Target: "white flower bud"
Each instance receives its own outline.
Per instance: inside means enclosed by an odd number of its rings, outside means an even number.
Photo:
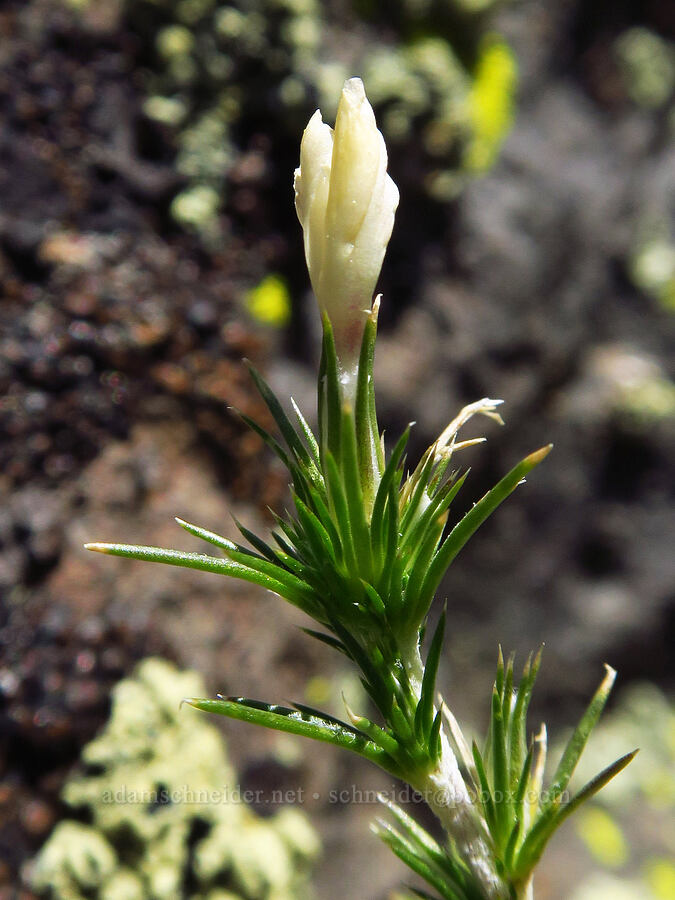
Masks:
[[[311,282],[321,310],[327,314],[333,327],[338,355],[344,371],[348,376],[356,366],[365,322],[392,229],[399,198],[398,189],[387,173],[387,154],[384,140],[376,125],[373,111],[366,97],[362,80],[352,77],[345,82],[338,108],[335,130],[323,123],[319,109],[312,116],[302,138],[299,165],[294,180],[296,210],[303,229],[305,252]]]

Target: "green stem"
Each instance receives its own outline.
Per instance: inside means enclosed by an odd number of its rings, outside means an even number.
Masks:
[[[533,881],[533,875],[530,875],[526,882],[516,886],[515,900],[534,900]]]

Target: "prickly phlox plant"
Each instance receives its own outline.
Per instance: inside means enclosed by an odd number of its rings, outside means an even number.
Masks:
[[[246,546],[179,519],[178,524],[219,551],[216,555],[121,544],[87,544],[89,549],[113,555],[193,568],[243,579],[269,589],[306,613],[319,626],[305,632],[348,658],[360,671],[361,681],[378,714],[376,721],[346,707],[346,721],[298,703],[289,708],[238,697],[188,700],[196,708],[339,746],[370,760],[419,792],[439,819],[446,837],[438,841],[395,804],[383,800],[387,812],[372,828],[428,886],[428,892],[412,888],[417,897],[477,900],[533,897],[532,873],[550,837],[568,816],[630,762],[633,752],[616,761],[572,797],[568,788],[573,771],[607,700],[616,673],[609,667],[550,780],[545,785],[546,729],[528,737],[526,717],[542,654],[530,655],[517,684],[513,656],[505,662],[500,651],[486,744],[469,746],[451,712],[436,693],[436,679],[447,614],[443,612],[422,656],[425,628],[434,596],[450,564],[479,527],[549,453],[549,445],[524,458],[460,519],[452,518],[452,506],[467,477],[452,466],[455,453],[475,441],[458,441],[459,430],[477,413],[500,421],[497,400],[483,399],[463,409],[412,469],[406,458],[409,426],[388,454],[377,422],[373,373],[379,299],[371,299],[393,225],[399,193],[387,172],[386,149],[360,79],[350,79],[343,89],[334,132],[316,111],[302,139],[300,166],[295,175],[296,207],[303,228],[308,269],[322,314],[323,340],[318,382],[318,432],[315,436],[295,403],[290,418],[258,371],[250,372],[279,429],[275,436],[243,416],[289,470],[294,513],[277,517],[270,544],[240,525]]]

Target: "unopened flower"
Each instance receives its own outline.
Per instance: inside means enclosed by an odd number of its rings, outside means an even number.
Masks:
[[[303,228],[305,252],[311,282],[321,310],[327,314],[333,328],[338,355],[344,371],[348,376],[357,362],[363,329],[392,229],[399,198],[398,189],[387,173],[387,154],[384,140],[376,125],[373,111],[367,99],[361,78],[351,78],[344,83],[334,130],[324,123],[318,109],[311,118],[302,138],[299,167],[295,172],[295,203],[298,216]]]

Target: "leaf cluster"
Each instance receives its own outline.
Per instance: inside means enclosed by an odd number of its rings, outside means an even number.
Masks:
[[[353,396],[347,399],[329,320],[325,319],[318,402],[319,434],[317,439],[294,402],[291,418],[260,374],[250,366],[251,375],[279,430],[276,438],[243,413],[242,418],[264,440],[289,471],[294,514],[274,515],[277,526],[269,543],[237,523],[247,545],[235,542],[199,526],[177,520],[184,529],[221,550],[222,556],[119,544],[91,544],[89,548],[116,555],[189,567],[243,579],[274,591],[314,619],[323,630],[307,629],[307,633],[345,655],[360,668],[363,685],[384,721],[379,724],[347,710],[351,723],[338,722],[320,711],[284,710],[277,706],[235,698],[199,702],[202,708],[350,748],[396,774],[406,776],[431,769],[440,759],[441,714],[434,706],[435,686],[445,624],[443,614],[431,640],[426,667],[412,665],[420,659],[418,650],[433,597],[450,563],[479,526],[548,452],[548,447],[524,459],[445,534],[448,513],[467,476],[449,470],[456,434],[430,447],[411,475],[407,472],[405,453],[411,427],[404,431],[387,459],[376,416],[373,371],[378,306],[376,302],[366,323]]]
[[[244,544],[178,518],[179,526],[216,548],[219,556],[123,544],[91,544],[89,548],[119,556],[183,566],[246,580],[271,590],[306,613],[318,626],[304,631],[345,656],[359,668],[363,685],[379,715],[379,723],[346,707],[348,722],[301,704],[282,706],[240,697],[188,700],[196,708],[340,746],[360,755],[414,786],[428,783],[425,778],[440,771],[444,743],[442,733],[443,704],[436,701],[436,683],[446,623],[444,610],[431,636],[424,665],[420,653],[432,600],[450,564],[477,529],[550,451],[548,446],[526,457],[449,529],[447,525],[452,505],[467,477],[450,467],[454,451],[471,442],[457,443],[457,431],[476,412],[498,419],[495,401],[484,399],[462,411],[410,472],[406,457],[410,425],[388,455],[378,427],[373,384],[373,365],[378,306],[376,301],[366,323],[357,372],[346,373],[340,368],[329,320],[324,318],[323,350],[318,383],[318,437],[295,404],[289,416],[260,374],[250,366],[252,377],[276,424],[279,435],[273,435],[242,413],[242,417],[288,468],[294,512],[275,516],[276,527],[267,541],[237,522]],[[526,716],[540,661],[540,653],[527,661],[519,686],[514,686],[513,657],[506,664],[500,655],[486,747],[469,749],[453,716],[445,710],[471,800],[470,817],[494,860],[496,876],[519,896],[551,835],[568,815],[630,761],[631,753],[608,768],[570,800],[567,785],[591,730],[600,715],[614,678],[610,670],[574,733],[546,791],[542,790],[546,747],[545,729],[527,742]],[[395,824],[378,823],[377,832],[405,862],[444,898],[473,900],[484,895],[462,847],[455,846],[451,834],[443,848],[396,806],[390,806]]]
[[[525,896],[533,871],[550,839],[560,826],[580,805],[593,796],[628,764],[638,751],[626,754],[606,768],[572,796],[568,790],[571,778],[588,739],[602,713],[615,679],[616,672],[606,665],[606,674],[574,731],[548,784],[544,785],[547,751],[546,727],[542,724],[539,733],[527,739],[526,718],[541,659],[541,650],[527,659],[519,685],[514,684],[514,655],[505,662],[500,649],[496,679],[493,689],[489,730],[483,749],[474,741],[470,749],[453,715],[444,708],[470,795],[485,824],[485,836],[490,844],[498,872],[514,898]],[[466,900],[483,896],[452,840],[443,848],[410,817],[394,805],[387,803],[395,822],[378,821],[373,829],[410,868],[427,881],[443,899]]]

